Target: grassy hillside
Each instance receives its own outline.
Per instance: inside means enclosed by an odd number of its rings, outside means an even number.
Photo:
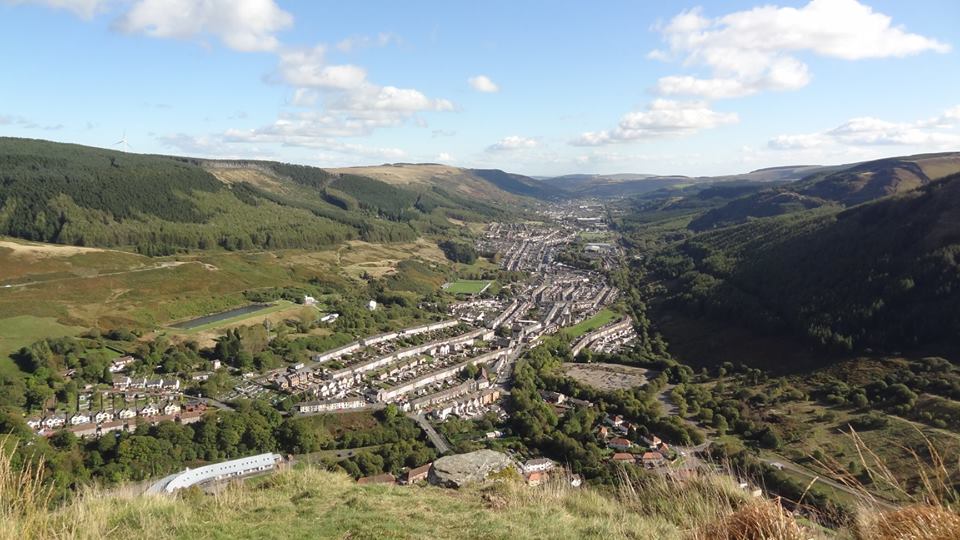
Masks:
[[[499,170],[466,169],[437,164],[399,164],[331,169],[331,172],[368,176],[393,185],[431,189],[438,188],[460,197],[475,198],[502,203],[516,203],[523,202],[524,197],[545,198],[555,197],[560,194],[552,187],[532,178]]]
[[[148,255],[169,254],[179,250],[221,248],[230,250],[326,247],[356,238],[376,242],[412,241],[422,234],[439,234],[455,227],[450,218],[462,221],[484,221],[504,211],[429,187],[397,187],[363,176],[334,174],[317,168],[269,162],[222,162],[137,154],[36,140],[0,138],[0,234],[37,241],[76,245],[131,248]]]
[[[704,230],[743,222],[751,218],[772,216],[796,212],[807,209],[835,205],[850,206],[895,194],[904,193],[960,171],[960,153],[942,153],[890,158],[835,168],[827,168],[812,173],[798,181],[763,192],[748,196],[708,212],[691,223],[691,229]]]
[[[641,474],[612,491],[602,492],[589,487],[577,489],[557,480],[532,489],[509,473],[494,481],[454,490],[425,486],[358,485],[349,477],[307,466],[231,485],[211,496],[192,489],[170,497],[137,495],[136,487],[112,491],[88,490],[56,510],[45,509],[44,489],[29,476],[30,471],[17,471],[0,454],[0,517],[3,521],[0,539],[107,538],[224,538],[479,539],[625,539],[648,538],[703,540],[808,540],[832,538],[945,540],[954,538],[960,517],[947,507],[928,503],[883,512],[867,505],[861,508],[855,521],[837,530],[826,529],[783,509],[777,500],[751,499],[728,478],[712,474],[681,483]]]
[[[821,344],[845,349],[871,347],[892,350],[940,344],[960,345],[960,250],[960,175],[955,175],[912,192],[843,211],[828,208],[769,219],[755,220],[746,224],[697,235],[652,261],[661,276],[675,279],[676,300],[696,314],[738,319],[760,330],[790,330]]]
[[[268,290],[312,290],[332,302],[367,295],[368,278],[386,278],[385,286],[405,291],[438,291],[449,263],[437,246],[424,239],[403,243],[375,244],[351,240],[344,245],[320,250],[281,250],[254,253],[246,252],[201,251],[165,257],[149,257],[113,250],[33,243],[0,238],[0,372],[9,353],[43,336],[75,334],[91,327],[152,329],[172,321],[183,320],[249,304],[248,294]],[[440,276],[410,270],[419,266],[406,260],[423,261],[440,271]],[[213,334],[193,336],[205,343]]]
[[[534,490],[507,476],[502,481],[455,490],[421,486],[361,486],[345,475],[303,467],[231,486],[211,497],[192,490],[175,497],[148,497],[133,495],[132,490],[105,492],[92,490],[52,513],[30,505],[43,503],[42,497],[23,497],[43,490],[7,485],[1,494],[25,505],[0,506],[4,525],[0,538],[136,538],[148,535],[152,538],[462,538],[490,539],[671,538],[711,538],[709,526],[719,530],[728,516],[758,514],[754,521],[769,534],[776,530],[794,533],[777,538],[800,538],[800,527],[773,504],[749,500],[728,481],[712,477],[682,485],[647,479],[618,494],[605,494],[589,489],[575,489],[558,483]]]

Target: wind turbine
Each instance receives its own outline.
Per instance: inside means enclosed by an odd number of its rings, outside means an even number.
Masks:
[[[121,140],[115,143],[115,146],[122,146],[123,152],[128,153],[129,149],[128,143],[125,130],[124,129],[123,135]]]

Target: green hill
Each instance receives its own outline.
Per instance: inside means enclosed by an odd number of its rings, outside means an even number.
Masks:
[[[960,346],[960,212],[960,175],[954,175],[914,191],[845,210],[832,207],[755,221],[697,235],[652,260],[659,275],[674,279],[675,300],[695,314],[738,319],[755,328],[770,331],[789,330],[821,344],[845,349],[870,347],[891,350],[939,344]]]
[[[752,218],[781,215],[818,207],[836,205],[851,206],[898,193],[904,193],[960,171],[960,153],[940,153],[882,159],[858,164],[822,169],[792,183],[747,196],[710,211],[694,220],[689,227],[694,230],[705,230],[740,223]]]
[[[441,233],[455,226],[450,220],[485,221],[504,212],[481,202],[451,194],[436,186],[397,187],[358,174],[336,174],[318,168],[270,162],[244,161],[231,162],[137,154],[36,140],[0,138],[0,234],[36,241],[87,246],[134,248],[147,255],[167,254],[180,249],[233,249],[318,248],[357,238],[371,242],[410,241],[422,234]]]
[[[484,200],[512,204],[525,203],[527,198],[546,199],[556,198],[563,195],[563,191],[533,178],[496,169],[467,169],[438,164],[426,163],[422,164],[398,163],[375,166],[352,167],[336,169],[331,169],[332,172],[367,176],[394,185],[409,188],[440,189],[447,193],[473,200]]]
[[[69,538],[241,538],[464,539],[542,539],[711,538],[708,527],[721,527],[730,516],[753,516],[760,529],[770,534],[781,529],[795,533],[781,538],[800,539],[800,527],[771,501],[751,500],[728,479],[709,477],[682,484],[649,478],[620,493],[605,493],[589,488],[576,489],[558,482],[532,489],[509,475],[500,480],[455,490],[424,486],[359,485],[343,473],[332,473],[311,467],[302,467],[232,485],[211,497],[193,489],[174,496],[140,496],[134,487],[113,491],[88,490],[55,511],[33,505],[40,503],[29,486],[0,493],[17,496],[20,504],[0,508],[4,523],[0,538],[34,539]]]

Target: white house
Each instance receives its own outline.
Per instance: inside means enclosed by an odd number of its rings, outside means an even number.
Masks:
[[[27,426],[34,430],[35,430],[39,429],[42,425],[42,420],[38,418],[31,418],[26,420]]]
[[[53,429],[61,427],[65,425],[66,419],[61,415],[55,415],[44,418],[42,423],[43,427]]]
[[[374,300],[370,300],[367,305],[367,309],[370,311],[373,311],[377,309],[377,302]]]
[[[298,411],[302,413],[310,413],[341,410],[347,409],[360,408],[364,406],[365,402],[362,398],[356,397],[352,397],[339,400],[321,401],[317,401],[301,403],[297,405]]]
[[[125,408],[120,411],[116,416],[120,419],[129,419],[137,417],[137,412],[130,408]]]
[[[152,403],[148,404],[139,410],[138,415],[142,417],[150,417],[158,415],[160,411],[158,407]]]
[[[303,304],[306,306],[314,306],[318,303],[317,302],[316,298],[313,297],[308,295],[304,295],[303,300]]]
[[[86,424],[91,422],[91,418],[87,415],[80,413],[78,413],[73,415],[70,419],[70,424],[75,426],[77,425]]]
[[[534,472],[543,472],[551,470],[556,466],[555,462],[547,458],[537,458],[526,461],[523,465],[523,473],[528,474]]]
[[[169,403],[163,407],[163,415],[173,415],[178,413],[182,410],[179,404],[173,403]]]
[[[110,411],[103,411],[103,410],[96,413],[94,417],[94,421],[99,424],[100,423],[112,421],[115,415]]]
[[[117,373],[122,371],[136,360],[131,356],[127,355],[116,359],[112,362],[108,369],[112,373]]]
[[[325,323],[331,323],[335,321],[339,318],[339,313],[332,313],[324,315],[320,318],[320,322]]]

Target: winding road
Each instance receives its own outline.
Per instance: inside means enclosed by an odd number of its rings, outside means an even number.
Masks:
[[[440,454],[445,454],[451,451],[451,446],[442,435],[440,435],[423,415],[408,413],[407,416],[417,422],[428,436],[435,447]]]
[[[842,483],[830,479],[814,472],[804,467],[784,459],[778,459],[760,458],[761,461],[768,465],[778,469],[790,471],[813,481],[813,483],[819,482],[853,497],[859,500],[872,503],[885,510],[892,510],[898,508],[896,504],[880,498],[875,495],[868,495],[861,491],[852,488]]]

